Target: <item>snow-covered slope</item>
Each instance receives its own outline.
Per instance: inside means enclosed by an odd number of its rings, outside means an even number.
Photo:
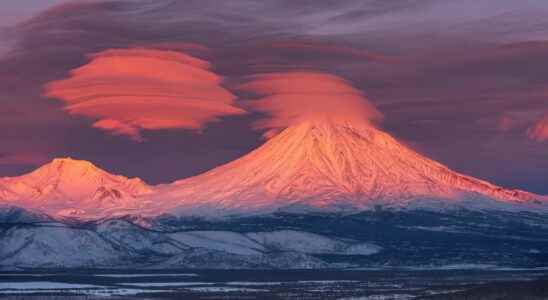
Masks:
[[[40,212],[34,212],[20,208],[15,206],[0,204],[0,223],[25,223],[29,224],[50,222],[54,220],[48,215]]]
[[[198,176],[158,187],[154,197],[162,199],[160,211],[174,211],[178,214],[212,216],[269,213],[280,209],[301,212],[308,210],[351,212],[368,209],[378,206],[401,208],[407,207],[439,209],[462,206],[470,208],[505,209],[529,209],[546,208],[546,198],[523,191],[505,189],[475,178],[457,173],[440,164],[425,157],[399,142],[395,138],[365,122],[326,121],[306,121],[286,129],[257,149],[241,158]]]
[[[314,254],[368,255],[379,252],[382,248],[376,245],[368,243],[357,243],[350,241],[337,240],[320,235],[304,232],[292,230],[281,230],[279,231],[250,233],[246,234],[247,237],[271,249],[278,249],[286,251],[292,251],[309,253]]]
[[[389,135],[366,122],[326,119],[302,121],[286,129],[257,149],[241,158],[200,175],[165,185],[149,186],[139,179],[109,174],[89,162],[70,159],[56,159],[31,173],[18,177],[0,178],[0,203],[43,212],[55,216],[95,219],[124,215],[155,216],[165,214],[206,217],[245,216],[281,211],[299,213],[311,211],[352,213],[379,207],[402,209],[416,209],[442,210],[457,208],[499,210],[536,210],[548,211],[547,197],[517,190],[509,190],[472,177],[460,174],[419,154]]]
[[[64,225],[55,223],[45,226],[15,226],[8,229],[0,236],[0,266],[25,267],[104,267],[127,262],[127,257],[124,253],[117,250],[114,246],[103,239],[93,231],[82,229],[71,228]]]
[[[409,211],[386,211],[379,210],[350,215],[322,214],[287,215],[283,214],[248,218],[213,221],[179,218],[177,223],[170,220],[161,220],[148,229],[123,218],[81,223],[65,223],[52,220],[39,222],[16,219],[0,222],[0,269],[11,270],[21,268],[52,267],[128,268],[132,269],[203,268],[316,268],[426,266],[457,264],[487,264],[513,267],[541,267],[546,266],[548,222],[545,215],[526,212],[479,212],[469,211],[447,212]],[[170,222],[166,227],[162,222]]]
[[[152,189],[141,180],[137,178],[129,179],[123,176],[112,175],[87,161],[65,158],[63,159],[56,159],[32,172],[18,177],[0,178],[0,203],[12,205],[41,211],[56,216],[91,217],[111,216],[118,212],[123,213],[135,212],[146,204],[140,200],[139,196],[150,193]]]
[[[194,268],[303,268],[328,266],[325,262],[310,255],[313,254],[359,255],[366,256],[383,251],[381,247],[371,243],[347,239],[344,240],[307,232],[295,231],[252,232],[244,233],[225,231],[191,231],[169,232],[147,229],[121,219],[113,219],[83,226],[71,226],[53,221],[41,224],[32,223],[6,222],[7,227],[0,231],[0,268],[72,267],[165,268],[187,267]],[[357,247],[373,250],[364,252],[347,252]],[[318,248],[313,247],[315,243],[320,243]]]

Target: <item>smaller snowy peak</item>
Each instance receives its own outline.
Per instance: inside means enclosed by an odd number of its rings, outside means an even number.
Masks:
[[[77,160],[70,158],[56,158],[56,159],[28,174],[18,177],[20,179],[25,179],[28,181],[33,181],[36,183],[45,183],[59,181],[71,182],[73,184],[83,183],[86,184],[91,183],[90,181],[94,181],[93,183],[102,183],[102,182],[119,180],[120,181],[128,180],[128,177],[113,175],[99,168],[89,161],[81,160]]]
[[[152,192],[152,188],[138,178],[129,178],[119,175],[113,175],[101,169],[88,161],[69,158],[58,158],[32,172],[16,177],[0,178],[0,201],[26,208],[42,210],[55,216],[84,218],[85,217],[97,217],[134,210],[139,208],[141,204],[137,199],[142,195]]]

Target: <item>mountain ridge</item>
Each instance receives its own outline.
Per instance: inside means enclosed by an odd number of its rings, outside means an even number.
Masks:
[[[352,213],[379,207],[401,209],[425,209],[440,210],[456,208],[499,210],[547,210],[548,197],[519,190],[506,189],[482,180],[453,171],[446,166],[421,155],[385,132],[366,122],[346,121],[339,119],[318,119],[305,121],[285,129],[256,149],[240,158],[199,175],[166,184],[150,186],[138,178],[131,178],[111,174],[86,161],[69,158],[59,158],[25,175],[0,178],[0,203],[44,212],[59,217],[98,219],[124,215],[136,215],[155,216],[163,214],[204,217],[217,217],[265,214],[281,211],[301,213],[307,211]]]
[[[111,174],[97,167],[92,162],[68,158],[57,158],[29,173],[15,177],[6,177],[0,178],[0,199],[7,204],[38,210],[57,216],[71,216],[94,217],[113,213],[121,206],[127,208],[140,206],[135,200],[141,195],[152,192],[151,187],[138,178],[128,178],[124,176]]]

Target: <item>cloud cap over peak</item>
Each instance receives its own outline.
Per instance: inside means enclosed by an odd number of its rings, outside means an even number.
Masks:
[[[361,91],[352,86],[350,82],[336,75],[314,71],[300,71],[296,72],[287,72],[260,74],[252,77],[251,81],[241,85],[238,89],[264,96],[259,99],[246,102],[250,109],[268,114],[266,118],[255,123],[255,129],[268,129],[264,136],[268,138],[285,128],[301,122],[320,119],[341,120],[349,121],[356,120],[364,121],[373,123],[381,120],[383,116],[369,101]]]
[[[141,48],[130,49],[110,49],[89,56],[92,60],[85,65],[71,71],[69,78],[52,82],[46,85],[45,92],[47,97],[60,99],[66,104],[65,108],[70,114],[85,116],[96,120],[93,126],[117,135],[127,136],[136,141],[142,141],[141,130],[173,129],[178,128],[199,130],[209,122],[218,120],[222,116],[241,114],[246,113],[235,105],[235,96],[221,86],[222,77],[210,71],[208,62],[180,52]]]

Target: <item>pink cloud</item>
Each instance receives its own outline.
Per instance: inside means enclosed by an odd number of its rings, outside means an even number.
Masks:
[[[273,136],[282,129],[300,122],[324,118],[346,121],[356,119],[365,120],[371,122],[382,120],[382,115],[368,100],[362,92],[352,86],[351,83],[340,77],[326,73],[314,72],[286,72],[282,73],[272,73],[253,76],[251,81],[240,86],[241,90],[252,92],[266,96],[260,99],[246,102],[251,109],[268,114],[268,117],[256,123],[256,129],[268,129],[264,137]]]
[[[118,135],[127,136],[132,139],[139,142],[144,141],[140,135],[139,130],[135,127],[119,121],[111,119],[102,119],[92,124],[92,126],[109,132],[114,135]]]
[[[501,131],[508,131],[515,127],[517,122],[515,119],[510,116],[506,114],[504,115],[502,115],[498,120],[497,124],[497,128]]]
[[[527,130],[527,134],[529,138],[538,142],[543,142],[548,141],[548,114],[546,114],[538,120],[534,125]]]
[[[90,56],[91,61],[82,67],[72,70],[69,78],[49,83],[45,88],[45,93],[48,97],[59,99],[66,104],[65,109],[71,114],[95,119],[94,127],[107,131],[114,135],[123,135],[142,142],[141,129],[153,130],[178,128],[199,130],[209,122],[216,121],[223,116],[241,114],[246,112],[235,106],[235,96],[220,85],[224,79],[211,71],[208,62],[180,52],[139,48],[131,49],[111,49]]]

